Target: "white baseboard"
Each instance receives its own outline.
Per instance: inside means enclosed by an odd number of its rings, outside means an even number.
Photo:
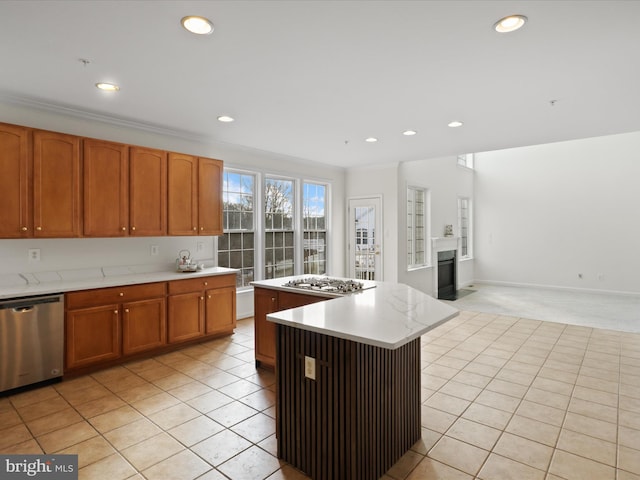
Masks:
[[[608,295],[617,295],[635,297],[640,297],[640,292],[621,291],[613,290],[582,288],[570,287],[553,285],[533,284],[528,283],[508,282],[488,280],[477,279],[472,282],[468,283],[468,285],[476,285],[474,284],[501,286],[520,288],[532,288],[581,293]]]

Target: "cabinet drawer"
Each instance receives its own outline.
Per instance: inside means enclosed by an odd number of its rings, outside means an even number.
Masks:
[[[166,282],[160,282],[158,283],[153,283],[127,286],[86,290],[77,292],[67,293],[65,299],[65,303],[68,310],[110,304],[114,304],[160,297],[164,296],[166,292]]]
[[[235,286],[236,282],[236,274],[230,274],[228,275],[223,275],[204,277],[195,278],[183,280],[177,280],[169,282],[169,293],[170,295],[194,292],[198,292],[214,288],[220,288],[224,287]]]

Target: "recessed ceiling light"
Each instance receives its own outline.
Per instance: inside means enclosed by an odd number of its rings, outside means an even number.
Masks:
[[[378,139],[374,137],[369,137],[364,140],[369,143],[374,143],[378,141]]]
[[[120,87],[117,85],[110,83],[102,82],[100,82],[95,84],[96,87],[101,90],[106,91],[112,92],[119,91]]]
[[[403,132],[403,135],[408,136],[412,136],[417,134],[417,131],[413,130],[407,130]]]
[[[217,117],[217,118],[218,121],[227,123],[232,122],[235,120],[233,117],[224,115],[222,116]]]
[[[181,23],[184,28],[190,32],[196,34],[203,35],[207,35],[212,33],[214,29],[213,25],[210,20],[204,17],[198,16],[186,16],[181,19]]]
[[[527,17],[522,15],[511,15],[501,19],[494,24],[494,28],[497,32],[502,33],[509,33],[519,29],[524,25],[527,20]]]
[[[455,128],[459,127],[463,125],[463,122],[459,121],[453,121],[448,124],[449,127]]]

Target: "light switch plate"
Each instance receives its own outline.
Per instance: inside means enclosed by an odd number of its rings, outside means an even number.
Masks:
[[[316,380],[316,362],[315,358],[305,356],[305,377],[314,380]]]

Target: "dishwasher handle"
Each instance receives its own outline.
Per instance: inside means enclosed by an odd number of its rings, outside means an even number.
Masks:
[[[26,306],[16,307],[11,310],[15,313],[26,313],[30,312],[34,310],[35,306],[31,305],[32,306]]]
[[[52,296],[18,298],[5,301],[0,301],[0,310],[5,310],[10,309],[17,313],[25,313],[31,310],[38,305],[54,303],[59,303],[63,301],[63,295],[50,295]]]

